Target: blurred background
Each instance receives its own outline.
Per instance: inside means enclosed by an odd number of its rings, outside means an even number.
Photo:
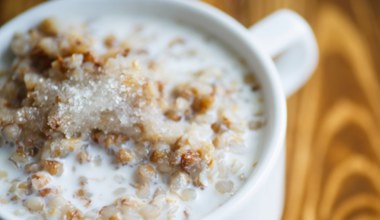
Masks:
[[[320,51],[320,60],[318,68],[312,78],[304,88],[288,99],[287,167],[286,203],[283,220],[380,220],[380,0],[204,0],[231,15],[248,27],[267,15],[281,8],[289,8],[296,11],[307,19],[313,28],[318,40]],[[0,0],[0,25],[25,10],[44,1],[42,0]]]

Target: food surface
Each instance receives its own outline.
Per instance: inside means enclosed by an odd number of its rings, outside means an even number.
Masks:
[[[209,213],[229,199],[243,184],[254,168],[265,124],[264,105],[260,87],[254,76],[236,56],[211,38],[185,25],[162,19],[143,17],[127,17],[123,18],[103,18],[75,25],[48,18],[27,33],[16,33],[10,46],[14,55],[12,66],[0,74],[0,128],[1,132],[0,155],[0,213],[8,212],[23,219],[27,217],[36,219],[197,219]]]

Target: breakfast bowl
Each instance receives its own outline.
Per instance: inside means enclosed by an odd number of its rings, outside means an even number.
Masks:
[[[103,136],[93,131],[107,130],[109,135],[117,133],[119,128],[129,135],[119,137],[126,141],[134,137],[135,133],[131,132],[131,128],[118,124],[113,124],[109,121],[124,119],[123,112],[128,116],[125,124],[134,123],[138,125],[143,124],[143,128],[138,126],[137,131],[152,134],[160,133],[158,137],[151,135],[147,138],[162,140],[169,133],[174,135],[178,133],[178,137],[168,138],[168,142],[171,150],[179,148],[192,142],[191,138],[201,136],[211,130],[215,133],[222,132],[224,125],[231,130],[239,131],[239,127],[250,126],[261,131],[254,135],[258,140],[253,150],[248,153],[244,153],[249,162],[248,175],[241,178],[241,183],[236,187],[216,183],[203,184],[200,175],[191,180],[193,185],[197,187],[198,198],[194,200],[194,207],[189,214],[185,209],[180,215],[172,218],[185,219],[267,219],[280,219],[283,210],[285,162],[285,151],[284,144],[286,129],[286,96],[292,94],[304,84],[310,76],[316,66],[318,55],[316,41],[308,24],[297,14],[289,10],[281,10],[271,15],[252,27],[247,29],[235,20],[222,12],[202,2],[170,0],[111,0],[107,1],[99,0],[68,0],[47,2],[29,10],[11,20],[0,29],[0,39],[2,43],[0,47],[0,69],[15,69],[14,65],[27,56],[31,57],[30,61],[32,66],[34,61],[49,60],[48,65],[43,64],[44,68],[56,68],[61,71],[63,67],[72,74],[69,78],[71,84],[67,87],[55,83],[56,78],[52,69],[41,76],[37,74],[31,75],[30,72],[38,72],[39,68],[35,67],[22,72],[20,79],[26,81],[26,89],[32,93],[40,89],[40,95],[44,91],[56,91],[58,87],[63,89],[59,92],[77,89],[77,93],[63,93],[67,100],[62,102],[62,96],[54,96],[53,104],[63,106],[79,96],[77,103],[81,104],[90,99],[92,108],[98,102],[117,107],[101,108],[116,114],[106,120],[109,124],[101,126],[90,120],[96,118],[97,111],[79,111],[75,119],[81,123],[77,124],[69,120],[64,121],[60,118],[52,120],[47,116],[49,130],[42,129],[45,138],[65,134],[63,141],[72,140],[77,137],[85,123],[95,123],[92,127],[91,134],[92,140],[98,143]],[[175,124],[169,128],[159,122],[161,117],[155,117],[154,108],[150,105],[146,108],[136,110],[135,103],[150,102],[150,90],[146,90],[143,84],[139,100],[129,89],[137,88],[147,78],[157,72],[150,60],[146,61],[147,70],[143,61],[140,64],[135,60],[153,53],[161,38],[156,36],[168,36],[180,29],[184,37],[176,38],[169,42],[170,51],[163,55],[159,52],[153,55],[170,63],[172,58],[178,65],[189,57],[196,57],[194,66],[212,57],[215,64],[233,62],[227,70],[221,71],[207,70],[219,76],[212,83],[217,84],[218,80],[223,81],[226,86],[235,85],[234,64],[245,66],[241,72],[254,76],[255,85],[252,87],[255,103],[261,106],[254,115],[260,119],[253,124],[248,123],[249,119],[242,115],[241,124],[237,123],[237,128],[229,128],[228,122],[222,125],[212,124],[208,130],[195,129],[191,130],[181,129],[179,125]],[[79,27],[78,33],[82,33],[81,24],[99,30],[99,35],[105,37],[104,30],[120,33],[128,26],[133,26],[133,34],[137,36],[125,44],[119,43],[116,47],[123,47],[123,50],[111,55],[103,56],[99,59],[94,55],[81,48],[93,41],[91,36],[87,38],[87,32],[83,30],[83,36],[78,40],[70,41],[59,35],[61,26],[52,25],[52,21],[46,18],[53,18],[64,23],[75,24],[73,28],[61,28],[67,30],[75,30]],[[119,173],[127,167],[135,169],[143,177],[137,177],[137,182],[144,180],[143,172],[148,172],[152,169],[160,169],[154,158],[156,154],[148,149],[147,158],[143,158],[134,164],[130,163],[128,158],[130,146],[125,145],[114,153],[115,158]],[[192,94],[190,108],[201,116],[187,125],[209,120],[204,116],[206,110],[212,105],[226,106],[243,96],[238,85],[235,98],[228,98],[228,93],[221,93],[220,97],[212,98],[205,96],[198,97],[198,90]],[[78,72],[68,70],[80,62],[79,66],[88,61],[93,72],[109,68],[108,73],[112,74],[113,66],[109,66],[111,61],[116,65],[120,65],[122,70],[116,70],[122,72],[124,67],[127,71],[127,78],[112,78],[115,84],[98,84],[98,77],[94,82],[82,75],[75,75]],[[189,164],[193,165],[193,158],[205,158],[208,153],[201,147],[196,151],[187,151],[180,156],[178,170],[170,171],[176,174],[182,172],[191,177],[193,173],[193,169],[187,169]],[[37,51],[24,52],[25,48],[36,47],[28,45],[18,44],[18,38],[24,39],[23,35],[16,35],[20,33],[29,34],[27,39],[33,38],[34,29],[37,34],[43,33],[45,40],[42,47],[39,42]],[[205,47],[216,48],[213,53],[209,54],[187,49],[186,54],[182,54],[179,48],[188,42],[192,42],[192,38],[199,39],[203,42],[199,48]],[[158,75],[153,79],[159,84],[158,91],[161,83],[182,81],[178,75],[185,66],[177,66],[165,72],[172,72],[175,68],[177,76],[173,73]],[[49,44],[51,39],[55,41],[72,43],[73,52],[68,52],[61,48],[58,55],[54,55],[54,60],[39,55],[42,49],[44,55],[54,52],[55,44]],[[223,201],[219,203],[217,198],[212,196],[199,196],[215,186],[229,192],[228,196],[223,196]],[[107,175],[113,172],[101,166],[96,168],[85,168],[79,169],[82,176],[91,175],[98,172]],[[165,111],[165,117],[175,122],[187,120],[196,116],[182,115],[177,115],[170,109]],[[132,120],[141,120],[132,117],[137,110],[153,112],[151,117],[145,121],[137,123]],[[142,28],[138,24],[146,22],[145,18],[149,18],[147,22],[153,24],[153,31],[146,35],[139,35]],[[4,206],[0,206],[0,216],[5,219],[23,218],[12,213]],[[66,173],[56,180],[56,184],[69,188],[62,180],[69,181],[73,175]],[[41,98],[41,106],[33,102],[27,107],[42,108],[50,99],[48,94],[43,94],[48,98]],[[141,49],[134,49],[133,45],[138,45],[142,38],[148,39],[140,44],[152,45],[151,50]],[[117,93],[111,93],[118,89],[119,82],[128,83],[122,97]],[[157,212],[157,215],[143,215],[135,219],[156,219],[160,211],[149,209],[145,212]],[[202,71],[191,69],[195,73],[190,80],[196,81],[204,76]],[[118,98],[124,100],[125,96],[129,96],[125,102],[128,108],[123,108],[119,112]],[[4,128],[10,125],[4,119],[0,120],[0,128],[3,128],[3,135],[8,131]],[[30,200],[21,197],[19,199],[31,212]],[[106,37],[106,45],[116,46],[114,37]],[[206,162],[207,167],[219,167],[213,158]],[[213,151],[218,151],[215,137],[210,145]],[[142,200],[138,202],[141,206],[139,211],[153,202],[146,203]],[[56,175],[42,165],[45,170],[41,175]],[[129,218],[119,213],[114,215],[115,219]],[[189,97],[185,90],[186,95],[180,94],[182,103]],[[116,198],[125,191],[119,190],[111,196]],[[38,126],[29,125],[30,131],[39,130]],[[92,204],[104,202],[100,198],[92,200]],[[78,153],[75,157],[82,163],[82,154]],[[165,198],[166,204],[173,199],[172,195]],[[70,142],[69,146],[84,142],[76,139],[76,143]],[[43,208],[35,210],[38,218],[45,215],[37,215]],[[100,211],[100,215],[106,213],[104,206]],[[181,142],[184,136],[189,137],[184,143]],[[64,155],[59,161],[69,160]],[[178,84],[180,90],[186,87],[182,84]],[[209,173],[207,178],[211,179],[215,176]],[[151,166],[147,160],[156,162]],[[135,21],[136,26],[131,25],[131,20]],[[68,127],[77,132],[69,132]],[[114,141],[120,136],[112,136]],[[187,195],[195,191],[185,191]],[[176,23],[167,25],[166,21]],[[192,31],[200,33],[193,36]],[[5,188],[4,196],[9,194]],[[135,178],[132,174],[126,178]],[[35,187],[32,180],[30,187]],[[218,47],[227,48],[221,51]],[[72,219],[80,218],[73,215]],[[228,51],[225,57],[223,51]],[[209,80],[207,73],[205,81]],[[21,105],[29,102],[25,100]],[[145,123],[149,121],[149,128]],[[103,47],[98,51],[104,51]],[[147,82],[147,88],[151,85]],[[116,162],[110,160],[110,164]],[[108,147],[109,152],[113,150]],[[179,58],[174,56],[184,56]],[[127,200],[117,200],[123,202]]]

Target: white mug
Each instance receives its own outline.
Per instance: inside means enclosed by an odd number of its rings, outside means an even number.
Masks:
[[[196,27],[202,31],[219,40],[247,62],[248,67],[254,72],[261,83],[265,101],[265,107],[268,119],[266,127],[267,131],[264,140],[258,165],[247,181],[230,200],[203,218],[209,220],[235,219],[245,220],[277,220],[281,218],[283,208],[285,163],[285,152],[284,145],[286,126],[286,95],[290,95],[302,86],[310,76],[316,66],[318,58],[318,52],[315,38],[311,29],[301,17],[289,10],[281,10],[248,29],[226,14],[204,3],[195,1],[159,0],[68,0],[48,2],[40,5],[18,16],[3,26],[0,30],[0,69],[9,65],[8,52],[8,47],[15,32],[25,31],[35,25],[45,17],[52,16],[71,19],[77,17],[82,18],[130,13],[151,14],[172,18]],[[9,219],[15,219],[8,215],[0,207],[0,218]],[[276,57],[275,62],[270,57]]]

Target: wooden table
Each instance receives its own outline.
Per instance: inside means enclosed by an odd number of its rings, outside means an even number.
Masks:
[[[247,27],[279,8],[290,8],[300,13],[312,24],[318,40],[320,49],[320,61],[319,66],[313,77],[303,89],[288,99],[288,115],[289,119],[287,141],[287,177],[286,204],[283,220],[325,220],[329,219],[336,220],[349,219],[355,220],[380,219],[380,0],[219,0],[205,0],[232,15]],[[0,25],[26,9],[43,0],[0,0]]]

